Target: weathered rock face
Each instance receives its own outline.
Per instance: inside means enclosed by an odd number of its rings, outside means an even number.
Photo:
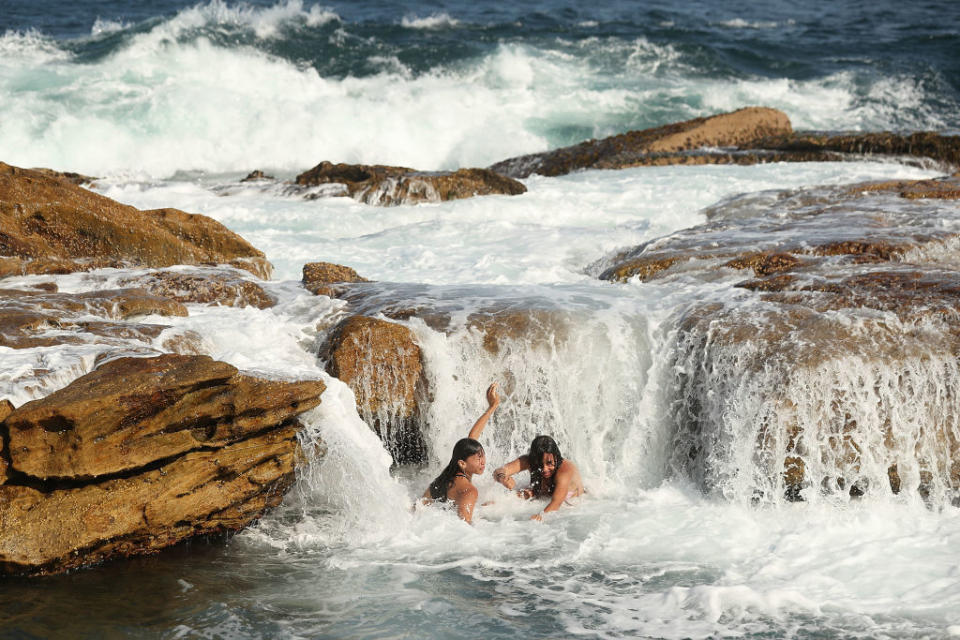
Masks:
[[[890,183],[749,196],[731,200],[708,212],[710,222],[624,253],[602,275],[613,280],[634,276],[649,282],[691,281],[727,283],[744,271],[748,278],[735,285],[756,297],[720,296],[677,312],[674,381],[672,468],[700,482],[705,489],[728,494],[808,496],[813,492],[859,495],[868,491],[936,493],[945,501],[960,485],[960,414],[951,389],[960,382],[960,267],[954,258],[958,236],[945,225],[942,199],[903,196],[920,185]],[[937,193],[944,191],[950,180],[936,181]]]
[[[367,204],[385,206],[426,202],[437,202],[492,194],[518,195],[526,192],[526,188],[522,183],[487,169],[462,169],[451,172],[423,172],[408,168],[379,165],[357,165],[335,164],[326,161],[297,176],[296,184],[303,186],[314,186],[330,184],[344,185],[345,194]]]
[[[700,118],[640,131],[634,131],[600,140],[592,140],[561,149],[504,160],[490,167],[493,171],[521,179],[535,173],[546,176],[562,175],[578,169],[613,169],[647,165],[701,163],[685,160],[681,153],[703,147],[737,147],[743,149],[761,148],[755,146],[756,141],[772,136],[792,134],[792,128],[788,117],[778,110],[760,107],[748,107],[734,112],[705,118]]]
[[[298,453],[295,416],[319,404],[324,387],[322,381],[284,382],[263,380],[241,375],[232,366],[201,356],[165,355],[151,358],[123,358],[110,361],[61,390],[13,410],[0,425],[5,446],[2,458],[8,465],[0,491],[0,571],[8,573],[52,573],[111,557],[152,552],[188,537],[239,529],[279,502],[291,482]]]
[[[102,267],[161,267],[179,264],[193,265],[227,263],[251,272],[262,278],[269,278],[271,268],[262,253],[212,219],[172,209],[141,211],[93,193],[62,179],[0,163],[0,276],[42,273],[65,273]]]
[[[121,279],[119,283],[123,286],[139,287],[153,294],[184,303],[215,304],[240,307],[252,306],[261,309],[269,308],[276,304],[276,300],[257,283],[242,276],[240,272],[227,268],[204,268],[200,269],[173,271],[157,271],[145,275]]]
[[[327,371],[350,386],[356,395],[358,410],[365,421],[375,429],[397,462],[423,460],[425,447],[417,422],[417,395],[423,393],[424,381],[422,370],[421,353],[410,330],[402,325],[364,316],[351,316],[336,327],[331,333],[321,353],[327,364]]]
[[[361,277],[353,268],[326,262],[313,262],[304,265],[302,281],[306,289],[316,295],[325,295],[335,298],[342,288],[334,285],[345,283],[370,282],[365,278]]]

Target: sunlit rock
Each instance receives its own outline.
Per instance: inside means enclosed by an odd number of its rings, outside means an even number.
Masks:
[[[207,217],[171,209],[141,211],[92,192],[60,178],[0,163],[0,272],[0,276],[41,273],[65,273],[104,267],[162,267],[180,264],[230,264],[264,278],[269,278],[271,267],[262,253],[217,222]]]
[[[579,169],[616,169],[636,166],[674,164],[702,164],[710,161],[710,155],[694,156],[683,153],[703,148],[736,147],[742,149],[753,149],[756,141],[770,136],[791,134],[792,129],[789,119],[783,112],[765,107],[748,107],[733,112],[671,124],[656,128],[630,132],[599,140],[591,140],[565,148],[508,159],[491,166],[492,170],[513,177],[522,178],[534,174],[549,176],[563,175]]]
[[[281,423],[319,404],[324,387],[322,381],[286,382],[263,380],[239,374],[234,367],[205,356],[183,356],[170,354],[151,358],[123,358],[110,361],[61,390],[17,408],[6,420],[12,467],[21,472],[40,479],[57,478],[95,477],[123,472],[199,448],[220,447]]]
[[[327,371],[350,386],[356,396],[358,410],[366,422],[374,428],[398,462],[421,460],[424,455],[424,442],[418,427],[418,409],[417,396],[424,392],[421,352],[409,328],[392,322],[361,316],[351,316],[337,326],[330,334],[320,354],[327,361]]]
[[[326,161],[297,176],[296,184],[307,187],[330,184],[344,185],[346,195],[367,204],[385,206],[426,202],[438,202],[493,194],[518,195],[526,192],[526,187],[522,183],[487,169],[460,169],[456,171],[423,172],[408,168],[379,165],[360,165],[334,164]]]
[[[266,509],[279,503],[294,477],[294,467],[300,458],[297,415],[318,405],[325,385],[319,380],[289,382],[266,380],[243,375],[230,365],[202,356],[165,355],[156,357],[111,359],[62,389],[14,409],[6,402],[0,409],[9,413],[0,424],[3,466],[0,477],[0,572],[18,574],[54,573],[113,557],[154,552],[189,537],[238,530],[259,517]]]
[[[295,423],[216,449],[200,449],[133,474],[67,487],[7,483],[0,487],[0,572],[10,574],[49,574],[96,563],[107,559],[156,552],[187,538],[239,530],[261,516],[265,510],[278,504],[294,479],[294,467],[299,455]]]

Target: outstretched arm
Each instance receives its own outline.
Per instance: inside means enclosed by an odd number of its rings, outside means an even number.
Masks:
[[[545,513],[558,510],[567,497],[567,493],[570,485],[571,475],[569,469],[558,469],[554,489],[549,504],[544,508],[542,513],[534,514],[531,519],[542,520],[542,514]]]
[[[508,489],[513,490],[516,483],[512,476],[524,470],[529,470],[529,461],[527,455],[523,455],[513,461],[501,467],[497,468],[494,472],[494,479],[498,482],[504,485]]]
[[[487,410],[477,420],[469,432],[468,437],[473,439],[478,440],[489,419],[500,403],[500,399],[497,390],[498,383],[495,382],[491,384],[486,393],[487,400],[489,405]]]

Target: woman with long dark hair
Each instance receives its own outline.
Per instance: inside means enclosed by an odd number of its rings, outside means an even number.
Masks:
[[[500,401],[497,391],[497,383],[492,383],[486,393],[488,408],[472,427],[467,437],[460,440],[455,444],[450,461],[444,469],[430,484],[423,496],[425,502],[436,500],[441,502],[452,501],[456,504],[459,517],[471,524],[473,511],[479,493],[471,481],[474,474],[482,474],[485,468],[485,452],[478,440],[490,417],[499,405]]]
[[[518,495],[525,498],[549,498],[550,501],[543,511],[534,515],[531,519],[542,520],[542,513],[555,511],[568,499],[582,495],[585,491],[578,468],[571,460],[564,459],[556,442],[550,436],[539,435],[531,442],[529,453],[495,470],[493,478],[512,491],[517,483],[511,476],[525,470],[529,470],[531,483],[530,488],[519,491]]]

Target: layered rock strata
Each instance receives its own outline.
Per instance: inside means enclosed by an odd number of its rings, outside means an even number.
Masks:
[[[487,169],[460,169],[456,171],[425,172],[403,167],[379,165],[361,165],[335,164],[325,161],[296,177],[295,184],[306,187],[325,185],[342,185],[343,191],[339,193],[329,193],[325,195],[347,195],[366,204],[385,206],[426,202],[438,202],[487,195],[518,195],[526,192],[526,187],[522,183]]]
[[[238,530],[260,516],[269,507],[277,504],[292,481],[298,453],[296,415],[318,405],[325,385],[320,381],[285,382],[264,380],[242,375],[235,368],[205,356],[166,355],[149,358],[123,358],[110,361],[57,392],[13,410],[1,423],[4,468],[0,488],[0,571],[12,574],[50,574],[114,557],[153,552],[189,537]]]
[[[173,209],[141,211],[91,192],[64,179],[0,163],[0,277],[12,275],[73,272],[105,267],[164,267],[174,265],[229,264],[268,279],[272,268],[261,253],[241,238],[210,218]]]

